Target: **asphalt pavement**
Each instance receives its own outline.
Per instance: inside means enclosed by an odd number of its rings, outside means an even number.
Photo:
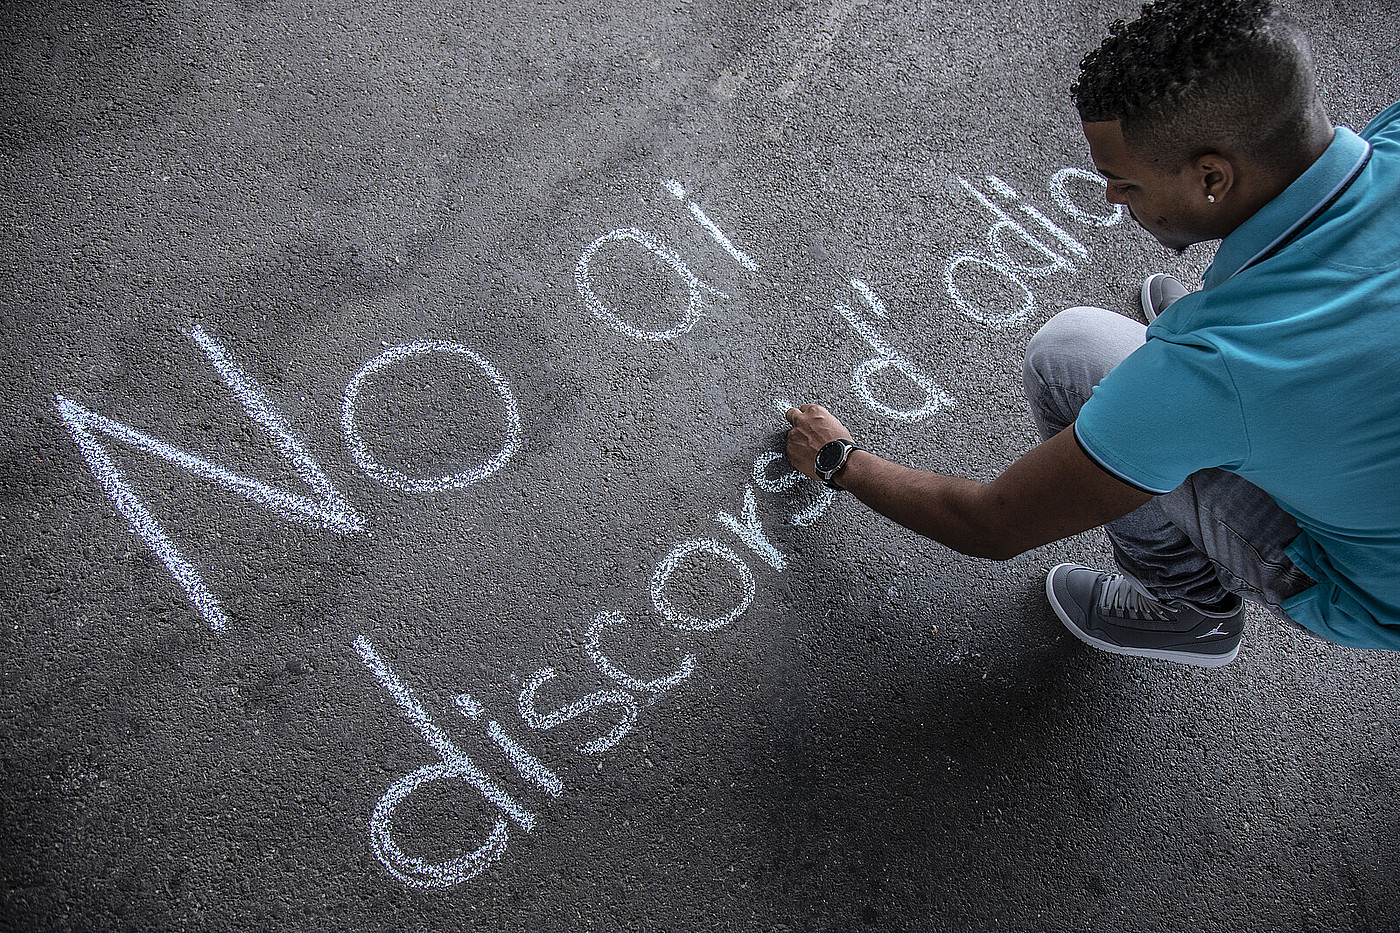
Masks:
[[[1136,285],[1153,270],[1198,277],[1210,249],[1169,254],[1105,202],[1066,92],[1080,58],[1132,4],[1097,0],[943,3],[735,0],[638,3],[285,0],[186,3],[7,0],[0,7],[0,307],[7,330],[0,379],[0,927],[7,930],[558,931],[1086,930],[1391,931],[1400,928],[1398,658],[1332,646],[1254,614],[1238,661],[1213,672],[1096,653],[1066,634],[1044,602],[1044,571],[1062,560],[1107,564],[1107,542],[1094,532],[998,564],[953,554],[794,474],[780,453],[787,404],[821,401],[876,452],[912,465],[989,480],[1036,442],[1019,383],[1025,342],[1058,309],[1089,302],[1135,317]],[[1300,0],[1333,121],[1359,128],[1400,95],[1392,0]]]

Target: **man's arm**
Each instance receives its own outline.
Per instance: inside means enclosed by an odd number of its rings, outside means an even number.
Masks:
[[[1030,549],[1105,524],[1143,505],[1153,497],[1115,478],[1091,461],[1075,440],[1071,428],[1026,453],[990,484],[905,467],[864,451],[853,451],[835,481],[877,512],[944,545],[973,556],[1004,560]],[[793,426],[788,439],[788,456],[797,469],[814,479],[815,454],[828,440],[851,437],[847,430],[821,406],[807,405],[786,412]]]

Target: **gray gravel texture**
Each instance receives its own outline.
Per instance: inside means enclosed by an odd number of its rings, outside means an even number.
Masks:
[[[1078,645],[1044,605],[1043,571],[1058,561],[1106,562],[1103,537],[1090,533],[997,565],[952,554],[809,484],[781,489],[779,401],[823,401],[875,450],[915,465],[990,479],[1034,443],[1018,376],[1025,341],[1058,308],[1089,301],[1132,314],[1136,284],[1151,270],[1198,275],[1210,253],[1168,254],[1129,223],[1095,226],[1107,207],[1077,170],[1092,169],[1065,91],[1079,58],[1130,4],[1091,0],[1028,3],[722,0],[635,3],[286,0],[172,3],[5,0],[0,12],[0,299],[6,326],[0,405],[1,927],[8,930],[706,931],[935,930],[1395,930],[1400,924],[1396,658],[1332,647],[1254,616],[1239,661],[1216,672],[1117,658]],[[1334,120],[1358,128],[1400,94],[1392,0],[1300,0]],[[345,504],[334,520],[288,453],[221,379],[210,353],[236,367]],[[393,801],[385,792],[433,764],[442,776]],[[375,359],[352,395],[359,459],[343,427],[348,385]],[[757,269],[746,269],[701,222],[692,203]],[[943,392],[950,404],[908,421],[880,409],[915,411]],[[278,493],[259,502],[236,489],[235,473]],[[201,477],[171,447],[226,470]],[[514,817],[480,790],[487,781],[518,806]],[[504,753],[490,723],[532,757]],[[181,584],[153,541],[184,561]]]

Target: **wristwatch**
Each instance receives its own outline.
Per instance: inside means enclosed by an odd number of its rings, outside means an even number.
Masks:
[[[843,489],[832,480],[844,467],[852,451],[867,449],[848,439],[838,439],[825,444],[818,452],[815,459],[815,474],[833,489]]]

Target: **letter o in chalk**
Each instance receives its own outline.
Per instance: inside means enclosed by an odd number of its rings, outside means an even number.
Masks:
[[[512,458],[520,446],[521,424],[516,402],[507,382],[487,360],[464,346],[436,341],[421,341],[390,348],[367,362],[346,385],[342,410],[342,427],[347,446],[356,462],[366,474],[386,485],[411,492],[426,493],[470,486],[495,473]],[[410,358],[436,353],[463,356],[486,374],[500,396],[507,416],[507,439],[494,458],[476,467],[455,473],[436,476],[414,477],[379,464],[367,448],[356,427],[356,408],[360,390],[366,379],[378,372]]]
[[[691,330],[701,320],[701,290],[711,291],[722,297],[727,297],[707,285],[691,272],[682,259],[649,234],[636,228],[611,230],[588,245],[576,264],[575,275],[577,289],[586,306],[595,317],[622,333],[638,340],[657,342],[671,340]],[[591,264],[598,249],[608,242],[633,242],[660,259],[685,282],[688,294],[685,318],[666,330],[645,330],[623,319],[615,308],[608,306],[596,293],[593,287]]]
[[[1081,169],[1067,166],[1055,174],[1050,183],[1050,192],[1059,207],[1072,217],[1088,225],[1102,227],[1112,226],[1121,221],[1123,214],[1123,204],[1114,204],[1111,213],[1099,215],[1085,210],[1073,202],[1068,193],[1066,184],[1069,179],[1074,178],[1087,181],[1102,189],[1105,185],[1105,179]]]
[[[675,548],[658,567],[653,579],[652,594],[654,606],[670,624],[682,629],[694,631],[707,631],[722,628],[732,623],[750,606],[756,594],[756,585],[751,571],[746,563],[730,549],[713,540],[705,539],[683,543]],[[664,588],[684,560],[698,552],[707,552],[729,562],[738,571],[745,595],[739,604],[725,616],[711,619],[703,619],[678,612],[664,595]]]
[[[1004,329],[1025,320],[1035,308],[1034,294],[1012,270],[1003,264],[977,256],[963,255],[951,260],[946,270],[946,283],[948,292],[962,312],[975,321],[996,329]],[[1015,311],[997,315],[984,314],[980,308],[966,300],[957,284],[956,273],[960,267],[970,264],[981,265],[1001,275],[1023,291],[1025,300],[1021,308]]]

